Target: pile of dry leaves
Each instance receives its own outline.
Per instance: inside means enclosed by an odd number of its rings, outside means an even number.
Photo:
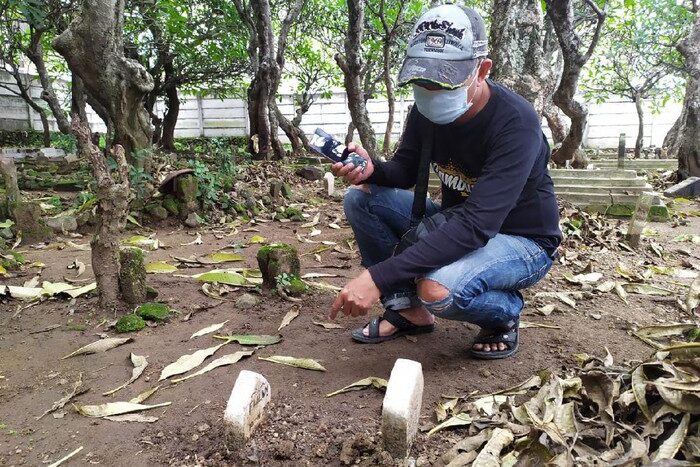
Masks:
[[[658,349],[650,361],[634,365],[616,365],[609,353],[603,358],[579,355],[580,368],[561,374],[544,371],[515,387],[488,395],[446,398],[436,409],[438,423],[428,435],[449,427],[468,426],[470,435],[457,443],[441,458],[448,466],[535,465],[640,465],[674,458],[673,465],[697,465],[700,460],[700,341],[700,327],[691,325],[649,326],[638,330],[633,334]]]

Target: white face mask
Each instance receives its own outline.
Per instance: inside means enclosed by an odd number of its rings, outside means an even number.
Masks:
[[[414,100],[419,112],[435,124],[447,124],[454,121],[470,109],[473,104],[473,99],[468,101],[468,89],[477,77],[476,72],[474,77],[470,83],[462,87],[452,90],[429,90],[417,85],[413,84]]]

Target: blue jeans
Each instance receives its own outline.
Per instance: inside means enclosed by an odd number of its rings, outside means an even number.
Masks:
[[[381,297],[384,307],[397,311],[421,305],[437,317],[473,323],[485,328],[504,326],[510,321],[518,318],[524,304],[522,296],[518,290],[531,286],[543,278],[552,266],[552,259],[537,243],[525,237],[498,234],[483,247],[466,255],[457,261],[423,275],[410,284],[404,284]],[[344,199],[344,210],[354,232],[362,258],[362,263],[366,268],[389,258],[402,235],[409,229],[413,195],[410,191],[367,184],[370,193],[357,189],[349,189]],[[433,302],[424,301],[417,296],[415,283],[421,279],[433,280],[450,291],[444,299]],[[426,200],[426,217],[439,211],[440,206],[432,201]]]

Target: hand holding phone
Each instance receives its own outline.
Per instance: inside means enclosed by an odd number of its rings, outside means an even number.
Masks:
[[[360,184],[372,174],[374,168],[371,159],[365,150],[352,142],[347,147],[320,128],[317,128],[310,142],[312,149],[333,162],[331,170],[335,175],[345,177],[347,181],[353,184]]]

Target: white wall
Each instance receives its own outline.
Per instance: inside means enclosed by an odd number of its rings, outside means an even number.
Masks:
[[[246,102],[240,98],[218,99],[206,97],[183,96],[176,131],[176,137],[219,136],[243,136],[247,134],[248,127]],[[625,132],[628,147],[633,146],[637,135],[637,118],[634,104],[630,102],[610,101],[604,104],[589,104],[589,121],[584,137],[584,145],[588,147],[609,148],[617,147],[619,134]],[[312,134],[316,127],[322,127],[328,132],[340,137],[344,137],[350,117],[344,92],[339,90],[328,99],[319,99],[303,117],[301,127],[308,134]],[[31,114],[31,128],[41,130],[41,122],[37,113],[32,110],[18,97],[0,88],[0,129],[29,129],[29,119]],[[680,114],[681,104],[668,104],[659,114],[652,114],[648,105],[645,117],[645,145],[661,146],[665,135]],[[368,101],[368,112],[378,137],[383,137],[388,115],[386,99],[376,99]],[[408,106],[413,102],[411,98],[399,98],[396,103],[395,121],[392,134],[394,142],[402,129]],[[277,97],[281,112],[291,119],[294,115],[292,96],[287,93]],[[89,119],[94,131],[106,131],[105,126],[95,113],[88,109]],[[41,88],[35,83],[32,87],[32,95],[40,102]],[[11,77],[0,70],[0,82],[12,82]],[[158,102],[155,109],[161,116],[165,109],[163,102]],[[66,98],[66,88],[58,90],[62,98]],[[549,137],[549,131],[544,121],[543,130]]]

